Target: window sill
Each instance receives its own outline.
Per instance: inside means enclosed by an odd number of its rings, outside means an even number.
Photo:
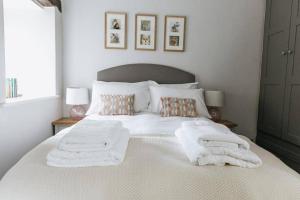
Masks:
[[[0,107],[6,107],[15,105],[31,103],[33,102],[47,100],[52,99],[56,99],[60,98],[60,95],[55,95],[53,96],[39,97],[35,97],[31,98],[21,97],[6,99],[6,100],[2,105],[1,103]]]

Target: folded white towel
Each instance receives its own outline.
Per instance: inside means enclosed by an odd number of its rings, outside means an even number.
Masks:
[[[183,148],[184,151],[189,160],[194,164],[197,164],[198,158],[202,157],[203,156],[208,155],[210,154],[209,150],[205,147],[201,145],[194,140],[192,140],[185,135],[181,128],[180,128],[175,131],[175,134],[178,139],[178,140]]]
[[[200,144],[206,147],[221,147],[233,149],[238,149],[239,147],[239,145],[235,143],[224,142],[214,141],[208,141],[202,140],[197,142],[201,143]]]
[[[232,132],[228,128],[223,125],[215,123],[215,122],[204,120],[196,120],[194,121],[187,121],[182,123],[182,129],[188,137],[200,143],[203,141],[210,141],[226,143],[233,144],[237,144],[240,148],[249,149],[249,146],[250,147],[248,142],[242,139]]]
[[[198,165],[212,165],[223,166],[227,164],[234,166],[237,166],[245,168],[256,168],[260,166],[261,164],[261,160],[260,160],[256,162],[251,162],[234,158],[226,155],[208,155],[210,156],[205,156],[200,159],[198,159]],[[249,153],[251,153],[250,151]]]
[[[58,145],[58,150],[72,151],[76,151],[76,152],[80,151],[84,152],[95,151],[105,150],[109,149],[114,145],[121,134],[127,131],[127,129],[123,128],[121,121],[101,121],[101,122],[94,120],[82,120],[71,129],[70,132],[65,135],[60,141]]]
[[[254,167],[262,164],[262,162],[261,160],[256,154],[249,150],[239,149],[234,150],[234,149],[219,147],[209,147],[207,148],[210,152],[210,154],[209,155],[205,155],[199,159],[198,158],[198,163],[201,162],[202,159],[206,157],[208,159],[215,156],[219,156],[229,157],[233,160],[244,163],[243,165],[247,164],[243,167],[248,167],[247,165],[248,165],[249,163],[249,167]],[[233,163],[227,162],[224,163],[222,161],[223,165],[226,163],[231,164]]]
[[[183,123],[182,127],[176,130],[175,134],[182,146],[187,156],[191,162],[197,165],[223,165],[228,164],[243,167],[252,168],[260,166],[262,163],[261,159],[255,154],[249,150],[249,143],[230,131],[225,127],[219,126],[213,122],[208,122],[204,119],[203,121]]]
[[[126,152],[128,144],[129,138],[129,130],[125,130],[120,136],[115,144],[108,150],[96,151],[87,152],[81,151],[76,152],[72,151],[67,151],[61,150],[56,148],[49,153],[47,157],[47,163],[49,166],[62,167],[79,167],[102,166],[106,166],[117,165],[121,163],[124,159]]]

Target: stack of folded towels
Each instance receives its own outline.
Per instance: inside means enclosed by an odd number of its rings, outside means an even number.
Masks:
[[[56,148],[49,153],[47,157],[47,163],[49,166],[62,167],[77,167],[100,166],[118,165],[122,162],[125,156],[129,138],[129,130],[123,127],[121,121],[104,121],[88,120],[84,119],[75,125],[59,142]]]
[[[182,146],[187,156],[191,162],[197,165],[218,165],[223,166],[226,164],[248,168],[252,168],[259,167],[262,163],[261,159],[254,153],[250,151],[250,147],[249,143],[232,132],[228,128],[223,125],[210,121],[206,119],[199,119],[201,120],[189,121],[183,122],[180,128],[176,130],[175,134]]]

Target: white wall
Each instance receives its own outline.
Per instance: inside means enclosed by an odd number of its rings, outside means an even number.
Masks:
[[[62,72],[63,64],[63,45],[63,37],[62,32],[63,34],[62,19],[62,14],[57,10],[59,9],[55,9],[55,58],[56,64],[55,62],[56,68],[56,72],[55,76],[56,82],[56,94],[58,95],[62,95],[63,93],[63,88],[62,86],[63,82],[62,78],[63,78]]]
[[[38,6],[30,0],[4,0],[4,22],[5,46],[6,74],[8,78],[18,78],[18,92],[25,98],[40,97],[52,95],[55,95],[56,91],[55,78],[56,74],[55,65],[55,54],[56,50],[55,37],[55,18],[56,10],[54,7],[46,8],[42,8]]]
[[[4,25],[3,12],[1,12],[3,9],[3,5],[1,0],[0,3],[0,103],[4,102],[5,98],[5,64],[5,60],[4,43]]]
[[[256,127],[262,46],[265,0],[184,0],[125,0],[63,0],[64,53],[64,87],[74,86],[91,87],[92,81],[96,79],[96,72],[105,68],[128,63],[156,63],[170,65],[195,73],[202,86],[207,89],[218,89],[226,92],[226,106],[224,110],[224,117],[239,123],[238,132],[253,138],[256,134]],[[128,50],[104,50],[104,11],[128,11]],[[139,13],[153,13],[158,15],[158,50],[154,52],[134,50],[134,14]],[[163,52],[163,22],[164,16],[169,14],[176,15],[187,15],[186,52],[182,53]]]
[[[10,105],[8,104],[0,106],[0,175],[0,179],[9,168],[11,167],[26,153],[42,141],[51,136],[52,134],[51,122],[57,118],[61,117],[61,101],[59,97],[53,97],[49,98],[34,100],[30,100],[26,102],[21,102]]]

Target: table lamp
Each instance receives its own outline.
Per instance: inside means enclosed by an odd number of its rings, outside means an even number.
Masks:
[[[87,105],[89,103],[88,90],[87,88],[67,88],[66,93],[66,104],[68,105],[72,105],[72,107],[70,110],[70,117],[75,119],[82,118],[85,116],[86,111],[83,105]]]
[[[217,121],[216,122],[221,120],[221,113],[220,108],[224,106],[224,93],[221,91],[205,91],[205,97],[206,105],[208,106],[209,112],[211,116],[213,121]]]

